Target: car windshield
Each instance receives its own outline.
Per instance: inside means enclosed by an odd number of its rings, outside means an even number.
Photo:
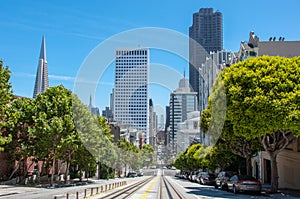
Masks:
[[[245,175],[242,175],[238,177],[240,181],[241,180],[256,180],[254,177]]]
[[[236,173],[232,172],[225,172],[225,176],[228,177],[230,177],[234,175]]]

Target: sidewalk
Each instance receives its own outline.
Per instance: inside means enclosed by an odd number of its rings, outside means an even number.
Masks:
[[[292,196],[292,198],[300,198],[300,190],[281,189],[278,190],[278,193],[274,194],[276,193],[271,193],[271,185],[269,184],[263,184],[262,187],[262,193],[264,193],[265,194],[273,197],[274,195],[274,198],[280,198],[284,197],[285,198],[289,198],[289,196]]]

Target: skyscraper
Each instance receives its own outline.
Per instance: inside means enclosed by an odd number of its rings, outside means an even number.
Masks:
[[[38,69],[37,69],[35,85],[34,89],[33,98],[35,98],[37,94],[44,92],[49,86],[48,75],[48,69],[46,55],[46,47],[45,38],[43,35],[40,53],[38,64]]]
[[[178,123],[184,122],[187,118],[187,113],[198,110],[197,109],[197,94],[196,92],[192,92],[189,83],[189,82],[185,77],[179,81],[179,86],[175,91],[170,94],[170,107],[169,112],[170,110],[170,142],[173,153],[175,149],[176,148],[177,138]]]
[[[88,106],[87,107],[92,113],[93,114],[97,116],[100,116],[100,112],[98,107],[93,106],[92,100],[92,96],[90,96],[90,101]]]
[[[205,63],[207,55],[211,52],[219,51],[223,49],[223,38],[222,17],[222,13],[218,11],[214,12],[212,8],[201,8],[198,12],[193,14],[193,23],[189,30],[189,36],[192,40],[189,44],[189,58],[190,62],[189,69],[189,81],[192,89],[200,95],[199,90],[199,83],[200,79],[204,77],[199,76],[199,70],[201,70],[201,66]],[[199,44],[195,46],[195,40]]]
[[[146,143],[149,144],[149,83],[150,67],[149,62],[150,58],[149,49],[145,48],[139,48],[135,49],[120,49],[116,50],[115,67],[115,78],[114,101],[114,117],[115,121],[122,124],[126,124],[130,125],[129,129],[135,129],[146,134]]]
[[[155,132],[156,133],[154,129],[155,129],[155,115],[153,103],[152,99],[150,99],[149,102],[149,144],[154,147],[155,136]]]

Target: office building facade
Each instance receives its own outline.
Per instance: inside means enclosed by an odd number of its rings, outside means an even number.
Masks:
[[[114,120],[121,124],[128,124],[130,129],[139,131],[146,134],[146,143],[149,144],[149,91],[150,57],[149,49],[145,48],[139,48],[135,49],[120,49],[116,50],[115,67],[115,77],[114,100]]]
[[[175,91],[170,94],[170,143],[173,153],[175,152],[176,148],[177,139],[178,123],[184,122],[187,118],[187,114],[190,112],[198,110],[197,109],[198,103],[197,98],[197,94],[196,92],[192,92],[190,88],[189,82],[185,77],[179,81],[179,86]]]
[[[193,14],[193,23],[189,30],[189,36],[191,39],[189,43],[189,81],[193,91],[199,93],[199,82],[201,78],[199,75],[199,71],[201,68],[201,64],[205,63],[207,55],[211,52],[219,51],[223,49],[223,32],[222,17],[222,13],[218,11],[214,12],[212,8],[201,8],[198,12]]]

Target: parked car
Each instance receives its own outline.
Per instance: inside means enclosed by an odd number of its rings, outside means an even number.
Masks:
[[[215,188],[219,188],[219,187],[223,190],[227,190],[227,182],[232,176],[236,174],[235,172],[229,171],[223,171],[219,172],[219,173],[215,179]]]
[[[215,185],[215,181],[216,177],[215,174],[210,174],[206,172],[201,172],[199,176],[199,183],[205,185]]]
[[[197,177],[200,172],[198,171],[194,171],[192,175],[191,180],[193,182],[197,182]]]
[[[189,174],[188,179],[189,181],[194,182],[196,181],[196,177],[199,172],[197,171],[191,171]]]
[[[251,176],[245,175],[233,175],[227,182],[227,184],[228,190],[232,190],[235,194],[239,192],[246,191],[252,192],[261,193],[262,186],[260,181]]]
[[[134,171],[132,171],[128,173],[127,176],[128,177],[137,177],[137,173]]]
[[[138,177],[139,176],[143,176],[143,172],[141,171],[136,171]]]
[[[198,172],[196,178],[195,182],[200,183],[200,176],[203,174],[207,174],[207,172]]]
[[[188,180],[191,172],[190,171],[186,171],[184,175],[184,179],[187,179]]]

